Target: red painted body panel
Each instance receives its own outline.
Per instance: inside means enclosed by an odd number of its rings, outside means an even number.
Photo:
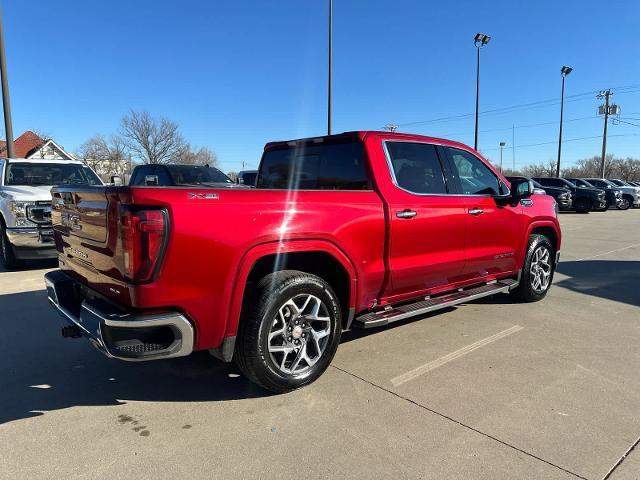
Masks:
[[[236,335],[246,280],[254,264],[265,255],[298,252],[323,252],[332,256],[341,264],[350,277],[349,307],[358,312],[380,305],[497,278],[515,275],[522,266],[528,233],[534,228],[549,227],[555,230],[559,249],[560,231],[551,197],[535,195],[531,207],[498,208],[492,197],[453,195],[420,197],[401,190],[392,181],[382,145],[383,140],[402,139],[449,145],[476,152],[456,142],[419,136],[378,132],[360,132],[358,136],[364,141],[374,187],[373,191],[303,191],[169,187],[109,187],[103,190],[108,204],[101,220],[89,211],[83,217],[91,218],[93,235],[90,239],[74,235],[63,224],[65,187],[54,191],[53,221],[61,269],[118,303],[135,310],[176,310],[185,314],[195,325],[197,350],[218,347],[225,336]],[[117,265],[123,254],[117,221],[119,204],[161,207],[168,213],[169,233],[164,256],[152,283],[135,285],[126,281]],[[418,217],[409,220],[396,218],[395,213],[406,208],[418,211]],[[486,213],[478,218],[466,212],[474,207],[483,208]],[[203,198],[192,193],[216,193],[216,198]],[[100,241],[100,227],[106,230],[106,240]]]

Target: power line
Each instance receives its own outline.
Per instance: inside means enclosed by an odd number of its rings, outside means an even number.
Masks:
[[[481,130],[480,133],[485,133],[503,131],[509,131],[514,129],[518,129],[531,128],[541,126],[556,125],[560,122],[556,120],[547,122],[531,124],[521,125],[515,125],[511,127]],[[564,120],[565,123],[569,122],[573,122],[585,120],[590,119],[597,119],[597,116],[588,116],[586,117],[582,117],[566,120]],[[469,135],[474,133],[472,132],[460,132],[456,133],[448,133],[440,135],[443,137],[461,135]]]
[[[603,135],[596,135],[598,136],[581,137],[569,139],[563,139],[563,143],[568,142],[586,140],[597,139],[601,139]],[[554,144],[558,142],[556,140],[550,141],[537,143],[533,144],[517,145],[518,148],[523,148],[540,146]],[[619,137],[640,136],[640,134],[616,134],[614,135],[608,135],[609,138],[615,137]],[[487,149],[482,149],[482,151],[492,151],[499,150],[499,148],[491,148]],[[504,147],[508,149],[513,148],[512,146],[508,147]]]
[[[637,124],[625,121],[626,120],[622,120],[618,118],[616,119],[614,119],[614,124],[618,123],[618,122],[634,126],[639,127],[640,127],[640,124]]]
[[[497,108],[480,112],[481,116],[509,113],[537,108],[559,105],[561,99],[555,98]],[[461,114],[420,121],[416,121],[398,124],[401,127],[425,124],[437,123],[471,117],[475,113]],[[566,103],[584,100],[599,92],[598,89],[573,95],[566,97]],[[622,86],[610,89],[616,91],[616,93],[635,93],[640,92],[640,85],[632,85],[628,86]]]

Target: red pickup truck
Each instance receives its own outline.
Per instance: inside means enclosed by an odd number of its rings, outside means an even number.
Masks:
[[[264,150],[255,188],[216,188],[201,184],[176,186],[58,187],[53,189],[52,218],[60,269],[45,275],[49,300],[68,322],[62,334],[69,337],[85,336],[106,355],[123,360],[136,361],[185,356],[196,350],[207,350],[224,361],[234,360],[249,379],[272,391],[283,392],[306,385],[319,377],[333,359],[343,330],[379,326],[501,292],[510,292],[516,299],[529,302],[542,299],[549,288],[560,253],[561,235],[554,198],[534,193],[530,180],[516,177],[510,183],[474,150],[460,143],[417,135],[363,131],[315,138],[269,143]]]

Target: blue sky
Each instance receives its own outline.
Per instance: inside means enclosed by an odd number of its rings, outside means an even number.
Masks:
[[[324,134],[326,129],[326,0],[233,1],[69,0],[2,0],[15,134],[30,128],[47,132],[72,152],[92,134],[116,132],[121,116],[131,109],[142,109],[178,122],[185,137],[195,145],[213,148],[226,171],[256,166],[266,141]],[[473,115],[446,121],[413,123],[474,113],[475,55],[472,36],[480,30],[492,36],[492,42],[483,49],[481,111],[548,100],[535,107],[480,117],[480,150],[496,161],[499,141],[506,141],[505,164],[511,165],[512,125],[516,125],[516,166],[556,158],[557,144],[525,146],[557,140],[561,78],[559,71],[564,63],[575,68],[567,80],[566,95],[586,94],[568,99],[565,108],[565,139],[600,136],[604,122],[595,115],[599,101],[589,92],[611,87],[637,87],[618,90],[612,100],[621,105],[623,119],[640,125],[640,98],[640,44],[638,36],[639,1],[514,1],[334,0],[334,131],[377,129],[390,122],[404,124],[400,130],[455,139],[473,145]],[[640,157],[640,126],[611,125],[607,151],[616,155]],[[601,138],[565,142],[563,146],[564,164],[601,153]],[[527,125],[557,122],[533,127]]]

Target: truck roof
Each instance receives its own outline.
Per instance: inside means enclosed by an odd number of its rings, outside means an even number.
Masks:
[[[83,164],[83,162],[78,160],[71,160],[49,159],[38,159],[30,158],[32,159],[16,158],[0,158],[0,160],[6,161],[8,163],[49,163],[72,164]]]
[[[301,143],[322,143],[328,141],[345,141],[359,139],[364,140],[364,138],[370,135],[374,135],[381,138],[387,139],[410,140],[433,143],[467,149],[472,148],[459,142],[436,137],[407,133],[382,131],[368,130],[361,131],[350,131],[337,134],[288,140],[270,142],[265,145],[265,150],[290,146]]]

